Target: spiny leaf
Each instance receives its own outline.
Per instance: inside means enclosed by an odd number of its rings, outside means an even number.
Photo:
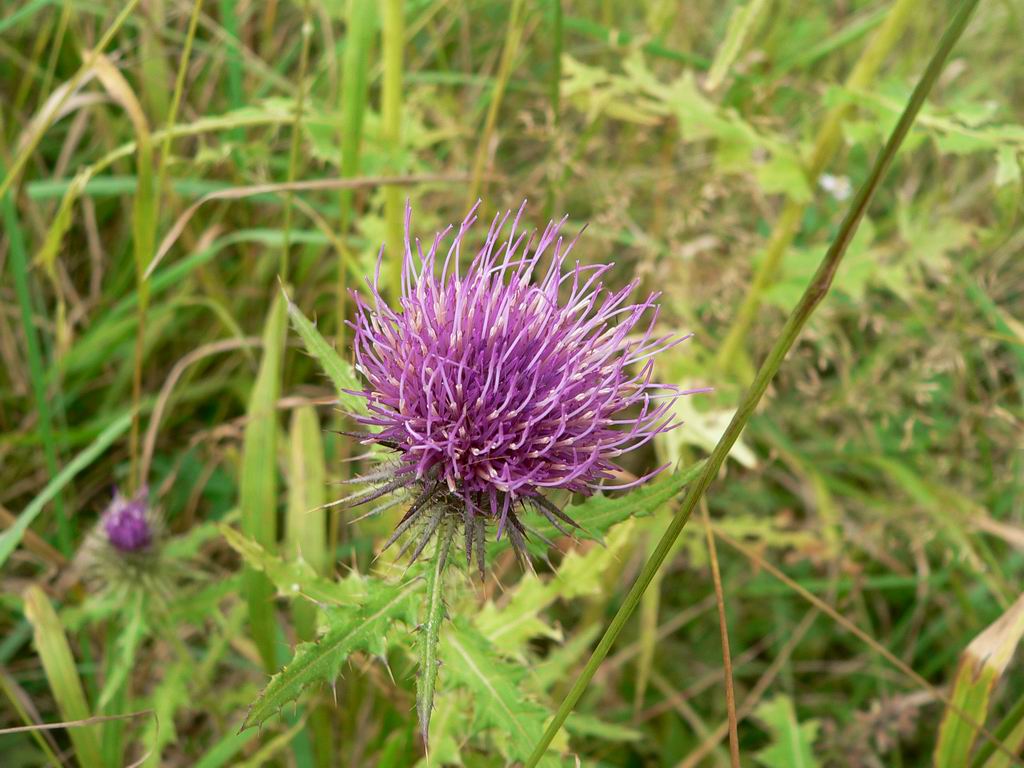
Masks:
[[[420,655],[420,668],[417,680],[417,708],[422,738],[425,746],[429,744],[429,726],[433,703],[439,662],[437,657],[440,629],[444,619],[443,580],[444,568],[456,527],[446,522],[436,541],[435,553],[427,576],[426,591],[426,605],[419,635]]]
[[[503,660],[483,635],[462,618],[454,618],[441,641],[442,657],[445,663],[446,674],[454,683],[466,687],[474,694],[475,716],[478,727],[490,727],[508,759],[524,760],[541,736],[548,713],[544,707],[528,698],[518,686],[523,676],[521,668]]]
[[[607,722],[595,716],[575,712],[571,714],[566,722],[566,728],[573,734],[598,738],[607,741],[627,742],[638,741],[643,738],[643,733],[636,729],[624,725]]]
[[[788,696],[780,695],[772,699],[764,702],[758,706],[754,713],[758,719],[762,721],[772,735],[772,744],[758,752],[755,756],[758,762],[768,768],[816,768],[819,764],[813,753],[812,746],[816,738],[820,723],[814,720],[803,723],[798,722],[792,701]]]
[[[416,764],[416,768],[462,765],[462,744],[468,731],[468,713],[471,709],[468,692],[464,690],[453,690],[437,697],[429,728],[429,752]]]
[[[332,581],[319,575],[308,562],[301,558],[288,561],[270,553],[254,541],[229,526],[221,524],[219,528],[227,543],[240,554],[249,567],[266,575],[283,596],[301,596],[318,603],[339,606],[354,606],[364,602],[366,591],[365,585],[357,575],[338,581]]]
[[[665,503],[678,495],[687,484],[697,477],[703,466],[703,461],[684,469],[662,475],[624,495],[612,498],[602,494],[597,494],[565,509],[566,514],[582,526],[583,530],[576,532],[580,537],[599,540],[613,525],[629,518],[653,514]],[[532,524],[530,529],[551,540],[562,535],[550,522],[541,519]],[[499,547],[508,547],[507,541],[503,538],[502,542],[498,542]]]
[[[319,332],[316,327],[286,295],[289,316],[293,327],[299,335],[309,354],[316,358],[323,370],[331,380],[337,393],[340,403],[348,410],[359,413],[365,412],[365,404],[362,399],[349,393],[363,388],[351,365],[345,362]]]
[[[540,636],[560,640],[562,635],[541,620],[540,614],[557,599],[570,600],[586,595],[598,595],[602,588],[604,575],[612,565],[618,562],[622,551],[630,540],[633,528],[630,520],[615,527],[610,533],[604,546],[593,546],[585,551],[573,550],[568,553],[553,576],[543,579],[535,573],[526,573],[515,586],[505,592],[506,601],[500,609],[491,600],[474,616],[473,623],[497,649],[507,654],[521,653],[530,639]]]
[[[296,700],[305,689],[313,685],[327,682],[332,683],[339,674],[344,661],[356,650],[382,654],[387,633],[395,621],[410,623],[415,619],[415,602],[412,594],[421,587],[418,579],[399,586],[376,584],[367,590],[371,597],[360,610],[336,609],[325,611],[328,628],[318,641],[297,645],[292,661],[273,677],[251,707],[243,724],[243,729],[261,725],[272,715],[288,703]]]

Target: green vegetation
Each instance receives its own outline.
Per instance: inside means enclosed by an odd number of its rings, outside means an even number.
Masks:
[[[36,0],[0,10],[0,762],[6,765],[488,766],[814,766],[1024,766],[1024,439],[1024,70],[1018,63],[1024,10],[1011,1],[768,2],[335,0],[102,3]],[[715,390],[679,401],[683,425],[622,461],[635,477],[670,461],[674,468],[633,491],[553,500],[583,527],[571,538],[549,519],[530,519],[532,569],[488,532],[486,578],[465,563],[462,531],[438,513],[438,533],[416,563],[383,546],[409,507],[401,498],[376,515],[334,503],[380,458],[347,434],[364,405],[345,321],[386,243],[381,282],[395,295],[405,199],[421,241],[461,218],[479,195],[484,220],[527,199],[531,228],[567,213],[570,236],[588,226],[573,255],[586,263],[615,262],[604,283],[662,291],[659,331],[696,336],[657,357],[656,380]],[[160,550],[101,559],[102,516],[115,485],[131,498],[146,488]],[[839,267],[819,307],[822,261]]]

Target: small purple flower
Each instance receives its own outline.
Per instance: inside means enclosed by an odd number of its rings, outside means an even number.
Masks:
[[[453,227],[437,234],[425,255],[418,239],[414,254],[409,234],[411,211],[407,206],[399,307],[388,306],[379,289],[382,248],[373,282],[367,280],[371,303],[354,293],[358,313],[353,327],[356,365],[369,384],[357,394],[367,400],[368,413],[357,421],[377,431],[359,437],[397,451],[399,459],[393,468],[361,479],[381,484],[351,497],[358,505],[405,487],[415,489],[414,501],[386,547],[431,508],[414,560],[438,527],[446,511],[457,512],[465,524],[467,559],[476,545],[482,569],[484,521],[497,521],[499,539],[506,529],[518,553],[526,534],[515,510],[533,507],[557,528],[577,524],[543,495],[553,488],[589,495],[596,489],[627,488],[654,476],[663,466],[634,482],[611,487],[616,458],[678,425],[671,413],[675,399],[687,392],[652,380],[654,356],[688,337],[656,336],[657,293],[636,304],[628,301],[639,280],[612,291],[601,281],[614,265],[584,265],[566,260],[576,240],[565,243],[559,233],[567,218],[548,224],[542,233],[516,233],[526,202],[503,235],[511,212],[494,218],[483,246],[463,273],[459,263],[466,237],[476,218],[474,205],[443,254],[442,243]]]
[[[103,516],[102,525],[110,544],[122,553],[134,553],[147,549],[153,541],[153,531],[148,517],[147,504],[147,492],[144,488],[133,499],[126,499],[119,491],[115,489],[113,500]]]

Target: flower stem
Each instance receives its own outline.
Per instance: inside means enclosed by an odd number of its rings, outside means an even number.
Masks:
[[[679,509],[592,654],[526,763],[526,768],[535,768],[580,698],[665,559],[674,542],[687,523],[693,510],[715,477],[804,325],[827,293],[840,263],[870,202],[931,89],[934,85],[952,49],[962,34],[979,0],[965,0],[942,37],[925,71],[914,90],[899,120],[874,164],[868,177],[857,193],[833,241],[814,275],[744,396],[740,405],[696,481],[688,487]]]
[[[432,711],[439,663],[437,655],[441,626],[444,620],[445,608],[443,597],[443,579],[444,569],[456,528],[449,520],[445,520],[435,542],[435,551],[427,577],[426,596],[423,620],[420,629],[420,666],[417,682],[417,706],[419,723],[424,746],[428,746],[429,724]]]

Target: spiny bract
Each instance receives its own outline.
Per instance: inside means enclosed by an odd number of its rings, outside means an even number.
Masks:
[[[542,234],[518,232],[525,201],[504,236],[511,212],[494,216],[484,244],[463,273],[459,259],[480,203],[472,208],[443,254],[442,244],[454,227],[437,234],[426,253],[410,236],[411,209],[407,206],[399,307],[390,306],[379,290],[383,247],[373,281],[367,280],[369,302],[353,291],[358,310],[353,326],[356,368],[367,380],[367,388],[353,393],[366,399],[368,413],[357,420],[374,431],[359,437],[397,451],[397,462],[359,480],[378,484],[347,499],[357,505],[405,490],[370,514],[412,498],[412,504],[386,547],[421,518],[427,519],[413,558],[418,556],[446,514],[458,514],[465,523],[467,560],[475,546],[482,571],[484,521],[497,521],[498,537],[506,530],[517,552],[522,552],[526,531],[515,510],[530,505],[564,533],[561,523],[577,525],[543,495],[550,488],[588,495],[614,477],[613,459],[677,425],[670,413],[675,399],[686,393],[676,387],[652,382],[653,356],[687,338],[655,335],[658,293],[639,303],[628,303],[638,279],[613,292],[601,280],[614,265],[566,264],[575,240],[566,243],[559,233],[566,220],[549,223]],[[633,486],[665,468],[660,467],[649,475],[616,488]]]

